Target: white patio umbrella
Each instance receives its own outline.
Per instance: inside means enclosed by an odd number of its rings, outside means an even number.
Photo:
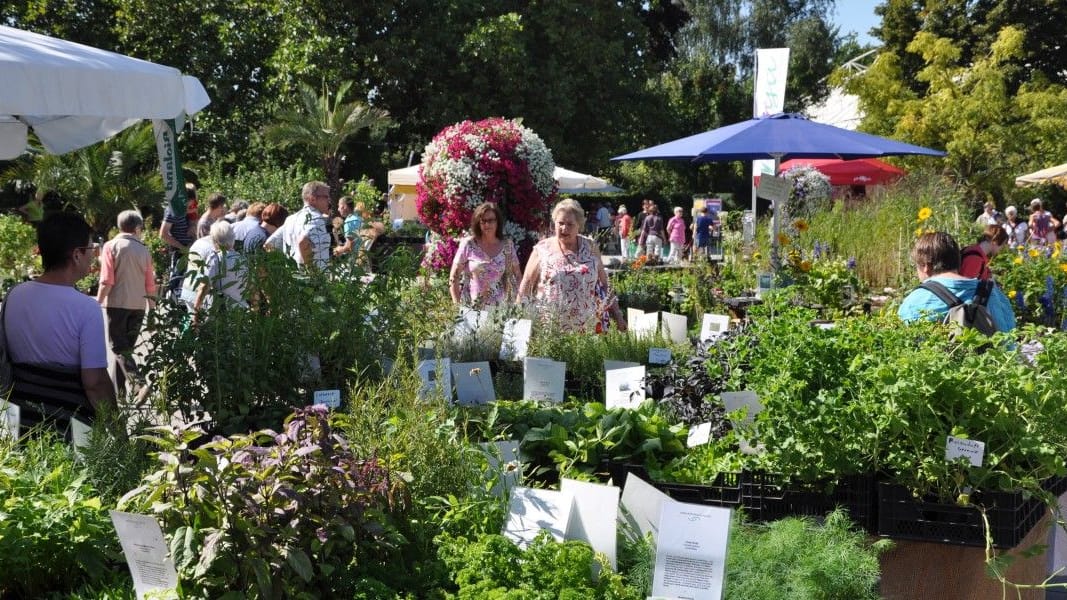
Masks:
[[[1056,166],[1050,167],[1031,173],[1017,177],[1015,180],[1016,185],[1020,187],[1030,185],[1044,183],[1058,183],[1062,185],[1067,182],[1067,162]]]
[[[554,176],[561,194],[601,193],[622,191],[621,188],[613,186],[606,180],[593,176],[556,166],[554,170]],[[419,164],[408,167],[388,171],[388,183],[397,186],[410,186],[413,192],[418,179]]]
[[[210,103],[207,93],[196,78],[182,75],[179,70],[119,54],[5,26],[0,27],[0,159],[12,159],[26,149],[28,129],[32,129],[46,150],[53,153],[64,153],[101,141],[144,119],[178,121],[178,129],[185,116],[194,114]]]

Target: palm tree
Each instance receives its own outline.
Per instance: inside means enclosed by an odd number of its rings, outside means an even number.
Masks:
[[[344,98],[353,83],[349,81],[341,84],[332,96],[324,84],[321,97],[309,84],[299,83],[297,108],[282,110],[275,115],[276,122],[264,130],[265,139],[276,147],[283,148],[293,146],[310,150],[321,163],[325,178],[334,199],[340,196],[340,165],[343,159],[340,148],[347,139],[364,129],[369,129],[372,137],[378,137],[392,124],[387,111],[371,107],[358,101],[344,103]]]
[[[131,127],[105,141],[62,155],[47,154],[40,150],[18,161],[0,176],[0,185],[18,181],[23,188],[28,184],[35,188],[38,200],[51,191],[56,193],[66,209],[80,212],[95,232],[104,233],[114,225],[117,214],[123,210],[162,200],[162,184],[158,166],[156,145],[153,130],[149,124]]]

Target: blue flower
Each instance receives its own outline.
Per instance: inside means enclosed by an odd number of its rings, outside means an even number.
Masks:
[[[1024,293],[1021,289],[1016,293],[1015,299],[1017,307],[1020,311],[1025,311],[1026,307],[1024,297]]]
[[[857,262],[855,257],[853,256],[854,257],[849,257],[846,264],[847,269],[851,270],[855,270]]]

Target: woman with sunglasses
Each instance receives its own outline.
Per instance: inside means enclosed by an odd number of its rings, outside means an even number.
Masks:
[[[513,300],[517,289],[520,274],[517,254],[513,243],[504,237],[504,218],[496,203],[487,202],[478,206],[472,214],[468,236],[462,237],[453,262],[449,278],[450,293],[454,303],[480,310]]]

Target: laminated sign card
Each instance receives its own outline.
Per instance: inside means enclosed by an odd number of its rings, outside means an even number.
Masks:
[[[154,517],[111,510],[109,512],[132,576],[138,600],[142,600],[148,592],[173,589],[178,585],[177,574],[159,525]]]
[[[525,358],[532,329],[532,321],[529,319],[510,319],[505,322],[499,357],[502,360],[515,361]]]
[[[453,363],[451,367],[453,381],[455,386],[458,403],[465,406],[490,404],[496,400],[492,376],[489,363],[485,361],[479,362]]]
[[[573,512],[566,534],[566,539],[585,541],[597,552],[603,553],[607,558],[612,569],[616,569],[616,552],[618,508],[620,496],[620,489],[614,486],[585,482],[563,478],[561,482],[561,492],[572,494],[574,502]]]
[[[465,308],[461,308],[459,317],[456,322],[454,330],[454,334],[456,338],[461,339],[474,334],[488,322],[489,316],[488,311],[482,311]]]
[[[644,382],[646,370],[645,366],[640,366],[609,370],[605,371],[605,404],[608,409],[617,408],[625,408],[630,409],[635,408],[641,404],[645,398],[645,391]]]
[[[628,321],[629,330],[635,337],[640,338],[654,337],[657,332],[659,324],[659,312],[637,314],[633,320]]]
[[[336,409],[340,407],[341,403],[341,393],[339,389],[331,389],[329,390],[315,390],[313,394],[313,405],[322,405],[330,409]]]
[[[9,436],[10,439],[17,440],[19,436],[20,416],[20,406],[13,404],[7,403],[0,405],[1,410],[0,413],[0,437]]]
[[[452,402],[451,361],[448,357],[437,360],[421,360],[417,368],[422,384],[420,391],[420,398],[424,400],[436,397],[442,397],[448,402]]]
[[[524,361],[524,383],[523,398],[530,400],[545,400],[560,404],[564,399],[564,390],[566,363],[544,358],[526,357]]]
[[[571,516],[573,504],[573,498],[571,494],[559,491],[521,487],[517,487],[512,490],[509,503],[509,511],[502,534],[522,548],[526,548],[542,530],[547,530],[558,541],[564,541]]]
[[[673,342],[679,344],[684,344],[688,341],[687,337],[688,327],[688,320],[687,316],[666,312],[662,312],[664,334]]]
[[[706,342],[717,339],[728,331],[730,319],[728,315],[712,314],[707,313],[703,315],[700,337],[701,342]]]
[[[656,544],[656,556],[652,595],[697,600],[721,600],[724,588],[724,577],[731,509],[674,502],[662,505]]]
[[[629,473],[625,482],[614,482],[618,484],[624,484],[619,520],[627,523],[631,531],[636,531],[641,537],[651,533],[654,538],[658,530],[662,506],[675,502],[670,497],[632,473]]]

